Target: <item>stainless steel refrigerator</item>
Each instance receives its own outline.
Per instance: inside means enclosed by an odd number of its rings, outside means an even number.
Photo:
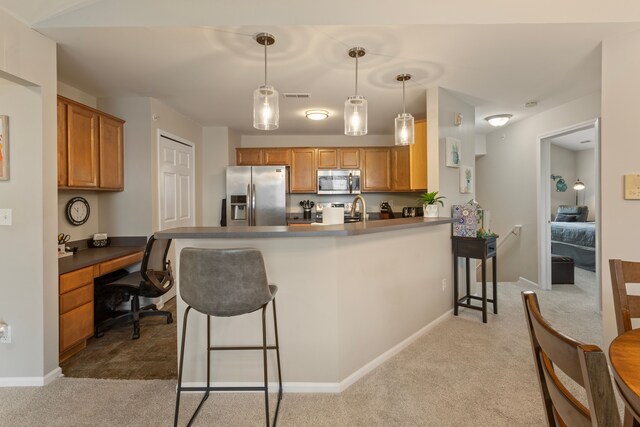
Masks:
[[[226,171],[227,226],[253,226],[286,225],[286,166],[228,166]]]

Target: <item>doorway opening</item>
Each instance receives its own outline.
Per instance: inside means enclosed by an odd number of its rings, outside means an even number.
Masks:
[[[594,306],[601,310],[600,225],[600,200],[599,159],[600,147],[599,118],[542,135],[538,140],[539,159],[538,208],[538,224],[539,258],[538,262],[539,284],[542,289],[551,290],[554,284],[573,284],[594,296]]]

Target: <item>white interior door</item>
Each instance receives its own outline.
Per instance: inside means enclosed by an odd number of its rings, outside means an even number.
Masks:
[[[195,226],[195,209],[194,188],[195,184],[194,153],[193,143],[159,130],[158,143],[158,175],[159,229],[164,230],[169,228]],[[160,305],[176,295],[175,287],[161,297]],[[173,251],[171,251],[169,257],[174,261]]]

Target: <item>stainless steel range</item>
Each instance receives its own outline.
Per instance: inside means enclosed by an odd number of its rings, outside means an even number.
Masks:
[[[356,217],[352,217],[350,214],[351,209],[353,204],[350,202],[328,202],[324,203],[316,203],[316,222],[322,222],[323,216],[323,209],[327,207],[339,207],[343,208],[344,212],[344,223],[357,222],[361,220],[360,204],[356,208]]]

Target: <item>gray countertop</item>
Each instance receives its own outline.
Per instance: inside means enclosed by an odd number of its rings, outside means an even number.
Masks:
[[[80,246],[80,248],[75,254],[58,259],[59,274],[63,274],[89,266],[93,265],[132,254],[137,252],[144,251],[146,243],[146,237],[127,237],[123,238],[113,237],[111,246],[96,248],[86,248],[86,241],[81,241],[69,242],[69,246]]]
[[[315,225],[281,226],[265,226],[247,227],[243,226],[229,227],[185,227],[169,229],[155,233],[156,238],[188,239],[201,238],[262,238],[285,237],[319,237],[342,236],[361,235],[400,230],[429,226],[448,224],[452,222],[452,218],[433,218],[414,217],[410,218],[403,218],[334,225]]]

